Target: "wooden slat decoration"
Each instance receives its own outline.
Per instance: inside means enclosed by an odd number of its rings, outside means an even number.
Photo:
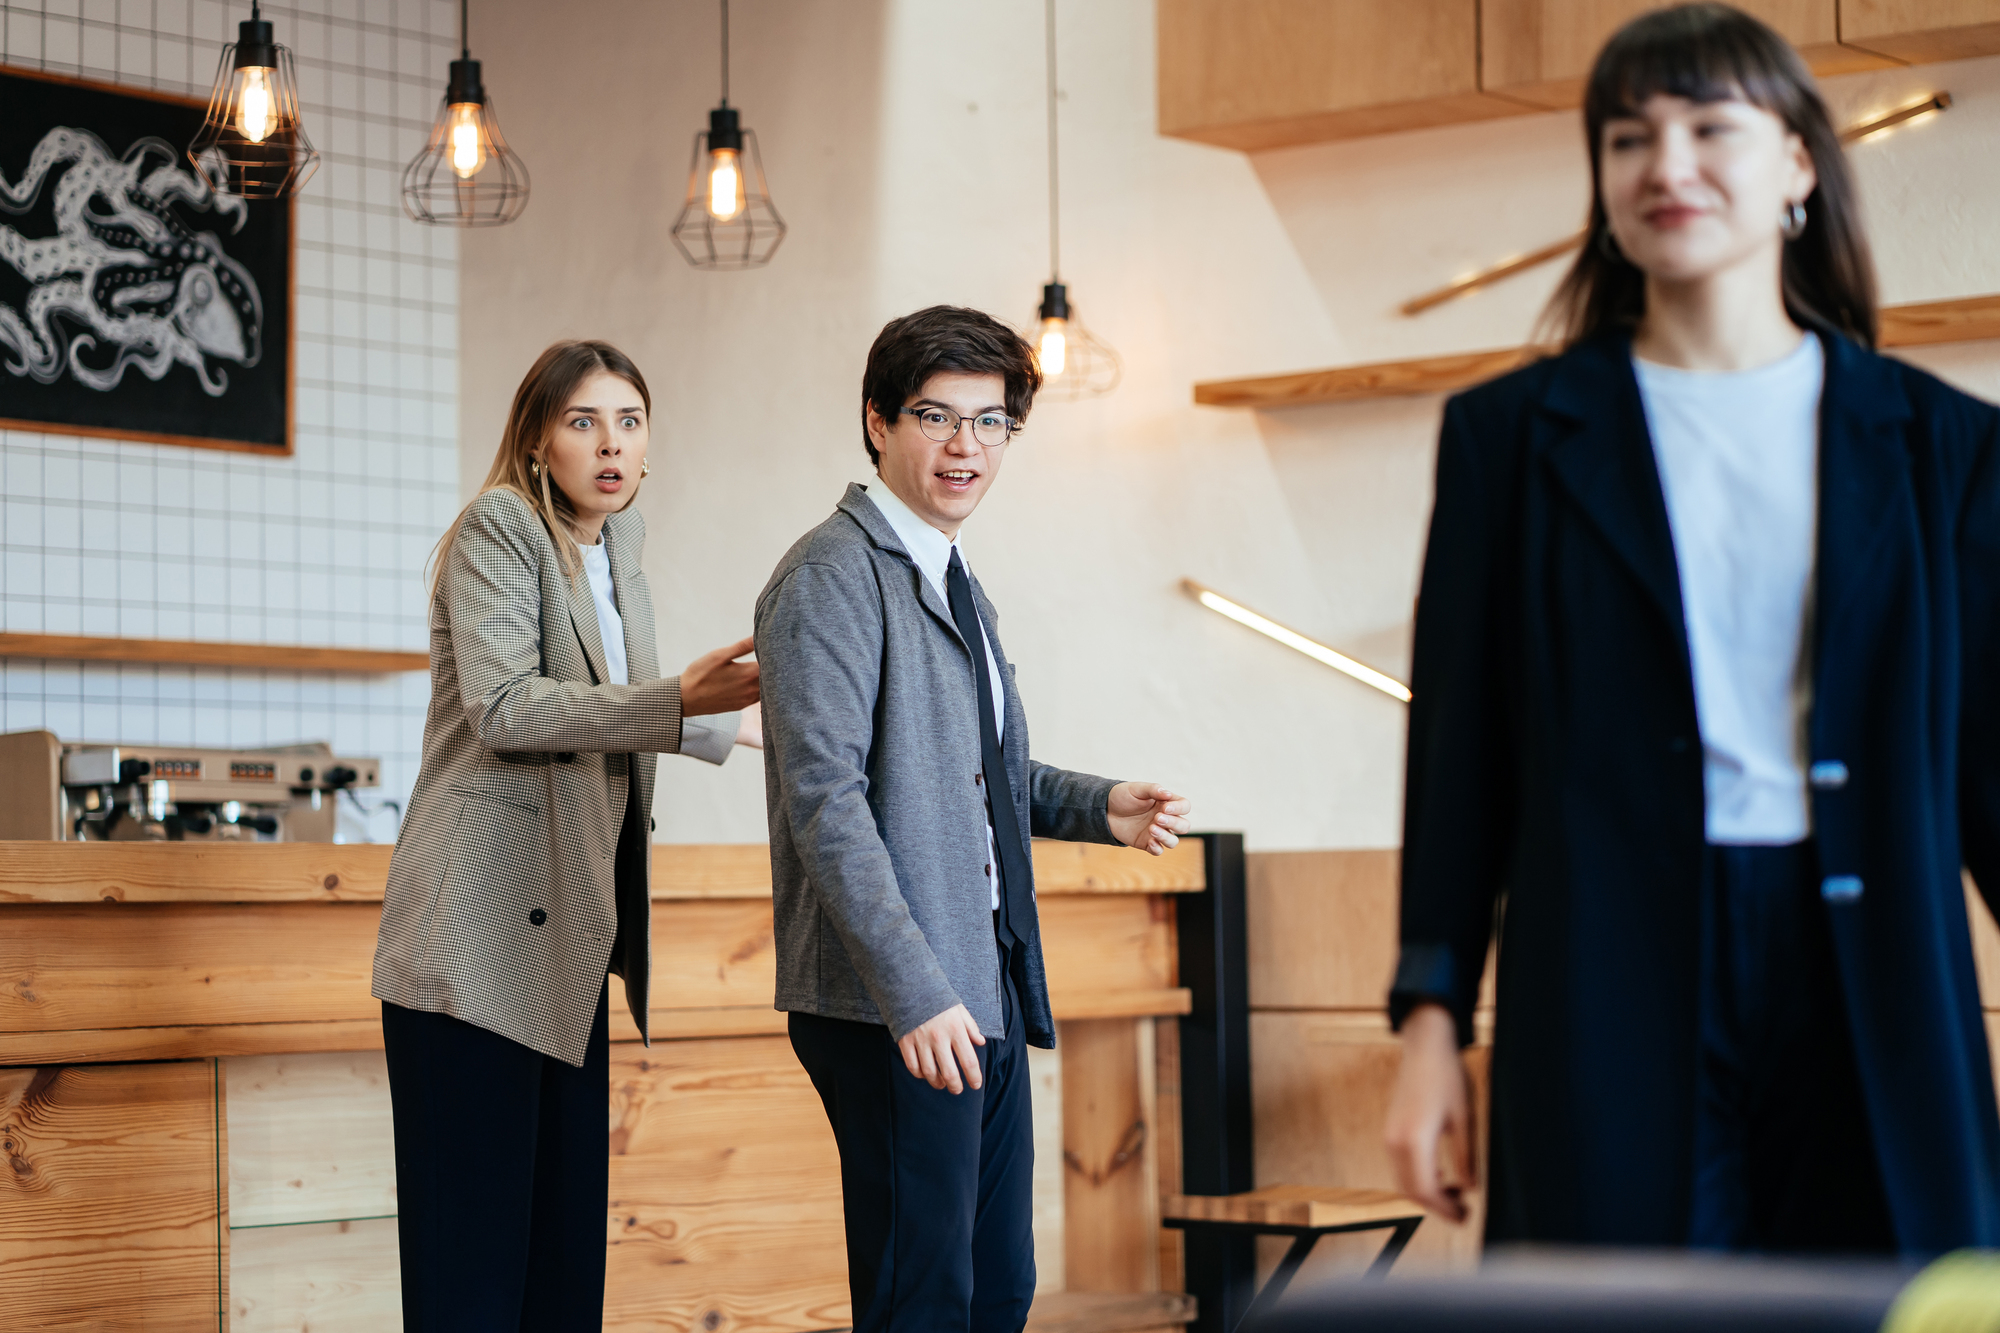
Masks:
[[[392,846],[311,843],[103,842],[0,841],[0,907],[15,903],[316,902],[379,902],[385,889]],[[1040,896],[1198,892],[1203,886],[1203,855],[1199,839],[1186,839],[1175,849],[1158,858],[1121,847],[1036,841],[1032,847]],[[770,898],[769,849],[762,844],[690,845],[656,844],[653,849],[653,897],[655,901]]]
[[[191,1062],[70,1068],[0,1069],[0,1136],[10,1168],[0,1172],[0,1274],[5,1274],[0,1320],[10,1329],[214,1329],[221,1311],[222,1233],[218,1184],[216,1076],[212,1062]]]
[[[429,670],[428,653],[420,652],[195,641],[116,638],[28,633],[0,633],[0,657],[277,669],[337,673],[386,674]]]
[[[610,1069],[612,1141],[605,1328],[610,1331],[707,1328],[795,1333],[849,1325],[838,1157],[822,1107],[787,1040],[775,1036],[655,1046],[614,1045]]]
[[[283,1226],[386,1216],[398,1212],[390,1103],[385,1058],[377,1051],[241,1057],[223,1062],[229,1136],[228,1171],[232,1225],[237,1228]]]
[[[1510,348],[1250,378],[1199,382],[1193,387],[1196,404],[1267,409],[1392,397],[1457,392],[1524,365],[1536,354],[1532,348]],[[1880,346],[1890,348],[2000,338],[2000,294],[1888,307],[1881,312]]]
[[[203,1058],[307,1052],[379,1050],[383,1047],[379,1017],[365,1020],[80,1029],[0,1033],[0,1066]]]
[[[1030,1077],[1034,1159],[1031,1213],[1037,1296],[1067,1289],[1065,1196],[1067,1170],[1063,1161],[1062,1051],[1030,1047],[1026,1051]]]
[[[131,1027],[136,1022],[167,1027],[379,1019],[381,1005],[367,993],[380,906],[360,903],[312,905],[161,904],[133,910],[98,905],[7,907],[0,935],[0,1033]]]
[[[385,1218],[234,1230],[231,1234],[229,1333],[368,1333],[401,1327],[400,1267],[396,1218]]]

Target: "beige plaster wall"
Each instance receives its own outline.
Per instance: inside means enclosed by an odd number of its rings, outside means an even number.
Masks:
[[[1398,841],[1403,707],[1192,605],[1176,586],[1192,575],[1400,675],[1427,511],[1437,398],[1258,413],[1193,407],[1193,381],[1518,343],[1555,278],[1548,269],[1410,321],[1395,304],[1464,271],[1555,238],[1580,220],[1587,178],[1574,116],[1555,114],[1248,156],[1159,138],[1153,131],[1153,6],[1145,0],[1065,0],[1061,7],[1064,272],[1083,317],[1126,357],[1126,382],[1108,399],[1039,406],[963,544],[998,605],[1033,727],[1036,757],[1075,768],[1170,781],[1196,796],[1201,826],[1244,829],[1258,849],[1387,846]],[[730,275],[690,271],[666,238],[684,190],[690,142],[716,95],[714,4],[604,0],[569,5],[487,0],[473,36],[507,132],[534,173],[534,200],[515,226],[466,236],[462,254],[462,481],[483,478],[513,387],[538,349],[556,336],[605,336],[628,349],[649,375],[656,402],[654,476],[640,500],[667,662],[748,632],[753,599],[786,547],[868,471],[856,426],[859,368],[883,320],[936,300],[975,305],[1025,323],[1047,272],[1040,4],[1032,0],[738,0],[732,98],[760,137],[774,195],[793,230],[769,268]],[[1944,86],[1959,99],[1954,111],[1854,149],[1890,301],[2000,292],[2000,180],[1989,150],[2000,124],[2000,60],[1836,79],[1828,88],[1844,119]],[[761,771],[741,753],[720,773],[682,761],[663,765],[657,836],[670,841],[754,840],[764,835]],[[1922,358],[1969,387],[2000,393],[2000,353],[1980,344]]]

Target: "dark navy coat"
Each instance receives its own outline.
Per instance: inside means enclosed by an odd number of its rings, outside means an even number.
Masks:
[[[1451,399],[1444,412],[1434,513],[1415,624],[1399,965],[1390,1007],[1397,1022],[1419,998],[1445,1001],[1467,1040],[1484,958],[1501,923],[1490,1137],[1489,1239],[1651,1245],[1685,1244],[1691,1198],[1704,814],[1703,763],[1675,552],[1627,339],[1606,336]],[[1900,1246],[1913,1254],[2000,1243],[2000,1131],[1961,884],[1961,864],[2000,912],[2000,412],[1915,369],[1826,334],[1809,761],[1845,764],[1846,784],[1813,793],[1812,819],[1825,875],[1860,878],[1860,895],[1826,904],[1883,1183]]]

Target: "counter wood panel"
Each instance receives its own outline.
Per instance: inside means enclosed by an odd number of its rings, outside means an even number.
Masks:
[[[800,1333],[849,1325],[837,1149],[816,1094],[785,1037],[683,1042],[652,1049],[616,1043],[611,1054],[612,1144],[605,1329],[728,1329],[738,1333]]]
[[[229,1333],[374,1333],[402,1327],[397,1220],[392,1218],[241,1229],[231,1232]]]
[[[216,1070],[210,1061],[71,1068],[0,1068],[0,1146],[12,1167],[0,1173],[0,1309],[7,1329],[86,1330],[115,1329],[214,1330],[224,1297],[219,1260],[224,1225],[219,1180]]]
[[[114,902],[380,902],[384,892],[392,847],[386,844],[346,845],[312,843],[92,842],[0,841],[0,905]],[[1032,847],[1038,895],[1197,892],[1203,887],[1203,851],[1198,839],[1189,839],[1159,858],[1118,846],[1034,841]],[[653,900],[770,898],[769,849],[762,844],[681,845],[655,843],[652,856]]]
[[[289,1227],[393,1216],[398,1211],[390,1101],[385,1059],[379,1050],[247,1057],[223,1061],[229,1128],[228,1173],[233,1228]]]

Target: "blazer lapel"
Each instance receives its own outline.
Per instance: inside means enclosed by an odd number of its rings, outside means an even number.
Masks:
[[[1677,562],[1662,487],[1626,338],[1600,338],[1582,345],[1561,357],[1542,404],[1542,417],[1536,428],[1538,443],[1560,483],[1626,565],[1684,646],[1686,633]]]
[[[948,607],[921,571],[891,525],[868,497],[867,489],[856,482],[851,484],[837,507],[848,514],[879,548],[897,553],[908,563],[919,603],[969,652]]]
[[[1838,628],[1841,614],[1868,582],[1870,572],[1880,557],[1895,516],[1909,505],[1910,461],[1899,427],[1914,414],[1901,382],[1886,361],[1835,333],[1823,333],[1826,369],[1821,411],[1816,615],[1821,643]],[[1822,650],[1816,654],[1816,665],[1827,662],[1832,655]]]
[[[608,520],[605,531],[615,597],[622,621],[629,681],[634,684],[659,678],[656,633],[649,588],[638,565],[634,543],[626,538],[622,525]]]
[[[603,651],[601,634],[594,608],[594,601],[587,575],[580,571],[576,578],[562,576],[572,625],[592,671],[594,683],[603,684],[608,680],[608,670]]]

